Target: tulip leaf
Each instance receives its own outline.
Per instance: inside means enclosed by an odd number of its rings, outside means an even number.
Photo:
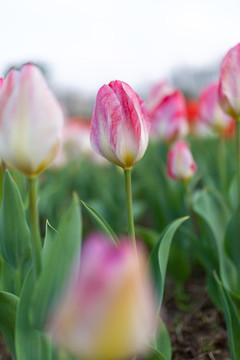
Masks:
[[[148,353],[147,360],[168,360],[159,350],[150,345],[149,344]]]
[[[50,224],[48,220],[46,221],[45,234],[44,242],[41,256],[42,254],[43,268],[45,265],[45,261],[48,256],[47,254],[52,251],[53,251],[52,249],[54,245],[54,240],[57,233],[57,232]]]
[[[10,350],[11,354],[14,359],[16,358],[15,351],[15,327],[16,317],[17,307],[19,299],[14,295],[13,294],[1,291],[0,294],[0,329],[3,335],[9,350]]]
[[[111,239],[116,245],[118,241],[118,240],[117,236],[105,219],[94,209],[92,207],[81,200],[81,202],[82,204],[91,216],[92,218],[100,227]]]
[[[8,262],[3,259],[2,261],[1,268],[1,289],[6,292],[12,293],[13,294],[17,294],[17,284],[16,271]]]
[[[23,205],[21,197],[18,189],[16,184],[8,171],[5,171],[3,191],[1,211],[0,220],[0,247],[2,255],[6,261],[7,261],[16,269],[20,267],[29,257],[30,253],[30,232],[27,224]]]
[[[159,329],[158,333],[155,338],[154,345],[153,345],[155,349],[156,349],[160,352],[165,356],[166,360],[171,360],[172,354],[172,350],[170,338],[166,327],[162,320],[160,318],[159,325]]]
[[[61,219],[59,230],[54,239],[54,246],[49,246],[49,251],[44,254],[44,266],[34,290],[31,307],[33,313],[31,313],[34,325],[38,328],[42,329],[44,326],[50,310],[60,294],[72,269],[77,254],[80,258],[81,238],[81,219],[79,205],[79,200],[75,194],[71,206],[67,213]]]
[[[165,280],[167,266],[170,248],[174,234],[180,225],[190,217],[183,217],[176,220],[169,224],[162,234],[160,238],[154,247],[150,255],[149,262],[151,270],[153,275],[153,279],[155,287],[158,304],[160,309],[163,296]]]
[[[148,248],[152,249],[156,243],[159,238],[160,234],[159,233],[147,228],[140,226],[136,226],[135,229],[136,236],[141,238],[140,239],[147,245]]]
[[[48,341],[41,332],[35,329],[32,325],[30,320],[30,316],[29,312],[32,294],[34,289],[35,281],[34,273],[31,268],[26,278],[23,286],[18,308],[17,312],[16,323],[16,350],[17,360],[51,360],[51,348],[48,343]]]
[[[240,204],[238,207],[231,218],[226,230],[224,242],[225,247],[228,254],[234,263],[236,267],[239,274],[240,274],[240,263],[239,259],[240,249],[239,232],[240,216]]]
[[[213,233],[219,261],[219,265],[221,278],[224,284],[228,289],[237,292],[237,280],[238,276],[236,267],[230,258],[227,254],[225,250],[224,243],[224,236],[230,217],[230,211],[222,198],[217,192],[206,190],[202,190],[204,191],[200,191],[194,199],[193,208],[195,213],[203,219],[208,225]]]
[[[239,339],[240,329],[240,318],[237,312],[237,310],[235,304],[234,304],[228,291],[220,280],[216,273],[215,272],[214,277],[216,282],[219,290],[220,296],[222,303],[223,310],[225,317],[228,335],[229,345],[232,360],[239,360],[240,358],[240,343]]]

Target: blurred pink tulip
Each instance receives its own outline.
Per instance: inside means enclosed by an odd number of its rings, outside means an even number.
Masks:
[[[4,80],[3,78],[0,78],[0,89],[2,87]]]
[[[205,88],[202,92],[200,96],[199,105],[199,114],[200,118],[214,130],[219,133],[228,128],[231,122],[231,117],[223,112],[219,104],[218,93],[218,82],[214,82]]]
[[[199,101],[195,99],[190,99],[186,102],[187,110],[187,115],[189,127],[189,134],[195,137],[196,138],[207,138],[213,136],[214,134],[209,124],[204,121],[203,120],[200,116],[199,111]]]
[[[167,167],[167,173],[170,178],[180,181],[185,182],[190,180],[197,171],[197,167],[190,150],[187,144],[183,141],[179,140],[173,145],[168,154]]]
[[[149,111],[151,122],[151,134],[153,138],[162,140],[168,142],[174,141],[178,138],[184,137],[188,134],[189,130],[188,121],[187,122],[186,103],[183,94],[178,90],[172,87],[166,82],[162,82],[154,87],[150,95],[149,106]]]
[[[240,118],[240,43],[235,46],[236,47],[231,48],[225,56],[222,62],[220,74],[219,91],[219,96],[220,104],[224,112],[236,119]]]
[[[84,244],[79,268],[74,271],[69,284],[66,288],[60,301],[52,312],[48,326],[48,330],[54,342],[67,350],[78,358],[101,360],[110,360],[121,359],[142,352],[155,331],[156,315],[156,307],[150,280],[146,268],[146,258],[142,248],[138,246],[138,259],[133,245],[128,241],[123,239],[117,248],[109,239],[103,238],[99,235],[92,235]]]
[[[0,90],[0,157],[7,163],[28,176],[34,176],[47,167],[57,153],[60,141],[60,135],[63,122],[63,114],[60,106],[48,87],[38,68],[32,64],[27,64],[19,71],[12,69],[6,77]]]
[[[90,139],[94,150],[111,162],[116,164],[123,168],[130,168],[142,158],[148,145],[150,126],[150,121],[148,115],[147,110],[143,101],[133,90],[128,84],[117,80],[101,87],[97,95],[91,123],[91,130]]]

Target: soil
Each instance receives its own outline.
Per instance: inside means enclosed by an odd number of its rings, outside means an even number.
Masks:
[[[173,349],[173,353],[172,360],[231,360],[228,346],[226,326],[223,315],[215,308],[209,298],[204,285],[205,281],[203,277],[198,278],[191,278],[184,287],[184,292],[185,302],[176,304],[176,296],[165,296],[164,310],[166,319],[165,320],[170,336]]]
[[[195,278],[191,277],[185,285],[180,300],[175,295],[172,283],[168,281],[167,287],[165,293],[165,301],[163,307],[163,317],[168,329],[171,339],[173,350],[172,360],[231,360],[227,340],[227,334],[223,315],[214,307],[209,298],[205,289],[203,277]],[[2,337],[0,335],[0,360],[12,360],[7,350]]]

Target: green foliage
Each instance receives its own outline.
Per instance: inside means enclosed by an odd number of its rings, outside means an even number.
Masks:
[[[31,270],[25,280],[22,291],[17,311],[16,324],[16,341],[15,339],[17,360],[51,360],[51,348],[46,338],[41,332],[34,328],[31,321],[30,322],[29,309],[31,304],[31,300],[34,289],[35,279],[33,271]]]
[[[16,357],[15,352],[15,329],[16,315],[17,307],[19,299],[14,295],[10,293],[0,291],[0,330],[2,333],[4,337],[13,359],[17,358]]]
[[[102,231],[104,231],[109,238],[116,244],[118,240],[117,236],[114,232],[110,226],[102,216],[95,210],[89,205],[82,201],[81,202],[84,207],[88,212],[93,219],[98,225]]]
[[[230,293],[224,286],[217,275],[216,273],[214,276],[218,287],[219,293],[222,303],[223,310],[225,317],[227,328],[229,341],[229,345],[231,354],[231,359],[234,360],[239,360],[240,358],[240,344],[239,340],[240,328],[240,319],[239,314],[233,301]]]
[[[162,301],[164,289],[165,279],[168,260],[169,253],[171,244],[174,234],[178,228],[182,223],[188,219],[188,217],[184,217],[179,219],[178,219],[171,223],[163,232],[160,238],[154,247],[150,255],[149,262],[150,268],[152,272],[153,279],[157,298],[159,308],[160,308]]]
[[[225,286],[230,290],[237,291],[237,277],[238,277],[236,268],[234,264],[227,254],[225,250],[224,243],[224,236],[231,214],[230,210],[225,203],[222,197],[217,192],[206,190],[202,190],[195,196],[194,201],[194,211],[207,223],[213,234],[219,262],[219,269],[221,277]]]
[[[3,193],[1,210],[0,221],[0,246],[2,255],[7,262],[12,265],[13,269],[17,269],[30,257],[30,234],[25,215],[25,213],[21,197],[16,184],[8,171],[6,171],[4,179]]]
[[[31,315],[34,325],[39,329],[43,328],[52,306],[60,294],[67,279],[73,269],[74,262],[77,255],[80,259],[81,237],[81,221],[78,196],[74,195],[72,204],[69,210],[63,217],[60,223],[59,230],[54,239],[52,239],[49,229],[46,234],[45,244],[49,251],[46,253],[44,250],[44,267],[36,284],[34,289],[31,306]],[[53,240],[53,246],[50,244]]]
[[[159,351],[166,359],[167,360],[171,360],[172,354],[172,349],[170,340],[168,332],[165,325],[161,319],[159,321],[159,329],[156,336],[155,337],[153,345],[154,349]]]

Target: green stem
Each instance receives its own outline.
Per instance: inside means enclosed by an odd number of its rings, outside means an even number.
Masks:
[[[193,200],[192,193],[190,188],[189,183],[187,180],[185,183],[184,181],[184,185],[187,197],[188,203],[189,211],[192,221],[193,230],[196,236],[197,235],[199,234],[199,230],[198,221],[193,209]]]
[[[190,212],[193,210],[193,200],[191,191],[189,185],[189,181],[185,181],[184,183],[185,191],[187,196],[188,204]]]
[[[238,203],[240,203],[240,120],[239,118],[236,122],[237,126],[237,175],[238,191]]]
[[[30,220],[31,240],[32,244],[33,264],[35,272],[35,276],[38,277],[41,271],[41,259],[40,254],[42,246],[41,244],[41,240],[39,226],[39,221],[37,205],[37,179],[38,178],[34,177],[32,178],[28,178],[29,192],[29,204]]]
[[[126,168],[128,169],[124,169],[125,181],[126,202],[127,207],[127,211],[128,229],[128,233],[134,245],[136,246],[135,234],[134,225],[133,215],[132,206],[132,198],[131,179],[131,168]]]
[[[7,168],[6,164],[3,159],[2,161],[1,159],[2,173],[4,179],[5,172]]]
[[[225,193],[226,185],[226,167],[225,148],[225,143],[224,139],[220,134],[218,141],[218,162],[219,174],[220,186],[220,190],[223,192],[221,193]]]

